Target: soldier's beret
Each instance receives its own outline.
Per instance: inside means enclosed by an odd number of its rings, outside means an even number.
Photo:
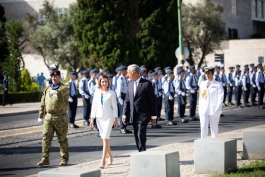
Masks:
[[[56,71],[56,68],[52,67],[48,68],[49,71]]]
[[[250,67],[254,66],[254,63],[252,63],[248,65],[252,66]]]
[[[83,70],[82,72],[83,76],[85,74],[89,74],[89,70]]]
[[[203,69],[208,66],[205,65],[200,68],[203,70],[205,70]]]
[[[249,71],[249,68],[245,68],[244,71]]]
[[[217,65],[213,68],[216,69],[220,69],[220,66],[217,66]]]
[[[107,69],[105,68],[103,69],[102,69],[101,73],[102,71],[102,73],[107,71]]]
[[[75,72],[70,72],[69,71],[68,76],[73,75],[75,75]]]
[[[236,74],[241,73],[241,70],[237,70],[236,73]]]
[[[245,63],[244,67],[248,67],[250,65],[246,64]]]
[[[185,72],[185,70],[181,68],[177,70],[177,74],[179,74],[183,72]]]
[[[120,70],[127,70],[127,67],[125,66],[120,66]]]
[[[253,69],[257,69],[257,67],[255,66],[253,66]]]
[[[140,71],[140,74],[146,73],[148,71],[144,69]]]
[[[108,79],[109,78],[113,78],[114,77],[113,74],[107,74]]]
[[[256,67],[259,67],[263,65],[260,63],[256,65],[258,66]]]
[[[158,67],[154,68],[154,71],[158,72],[156,71],[161,70],[161,67]]]
[[[7,71],[3,71],[2,74],[7,74]]]
[[[195,69],[195,66],[191,66],[190,65],[189,70],[194,69]]]
[[[182,66],[178,66],[177,69],[177,70],[182,69],[184,68]]]
[[[241,66],[237,64],[236,67],[240,67]]]
[[[119,71],[119,67],[118,66],[115,70],[115,72],[118,72]]]
[[[138,68],[143,69],[141,68],[146,68],[145,65],[142,65]]]
[[[171,69],[168,65],[168,67],[165,67],[164,70],[167,71],[165,70],[170,70]]]
[[[96,73],[95,79],[98,79],[100,77],[102,73],[98,73],[97,75]]]
[[[56,75],[60,76],[61,74],[59,70],[55,70],[57,71],[52,71],[50,75],[51,76],[56,76]]]
[[[233,67],[228,67],[228,69],[233,69]]]
[[[205,67],[204,70],[205,73],[210,72],[214,73],[214,70],[215,68],[211,66],[209,67]]]
[[[223,66],[219,68],[223,70],[225,68]]]
[[[153,72],[149,75],[152,77],[158,75],[158,73],[157,72]]]
[[[173,74],[173,71],[171,70],[169,70],[165,73],[168,74]]]
[[[96,73],[97,73],[96,69],[92,69],[89,73],[89,74]]]

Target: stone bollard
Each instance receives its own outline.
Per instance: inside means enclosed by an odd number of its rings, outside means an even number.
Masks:
[[[62,168],[58,168],[44,171],[38,173],[38,177],[72,177],[100,177],[100,169],[96,169],[80,168],[64,167],[60,167]]]
[[[265,129],[260,128],[255,129],[243,130],[243,157],[244,159],[257,160],[261,160],[265,159]]]
[[[146,152],[135,153],[137,154],[132,154],[130,159],[131,167],[131,171],[132,177],[178,177],[180,176],[179,157],[179,153],[176,151],[144,151]]]
[[[230,171],[236,170],[237,166],[237,143],[235,139],[229,139],[211,138],[208,138],[204,139],[194,140],[194,172],[196,173],[209,174],[223,174]]]

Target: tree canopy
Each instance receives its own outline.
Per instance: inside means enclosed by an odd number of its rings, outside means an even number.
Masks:
[[[224,9],[220,5],[211,3],[211,0],[201,0],[195,4],[183,4],[183,24],[184,40],[184,44],[190,51],[190,57],[186,60],[190,65],[194,65],[195,61],[197,63],[199,68],[203,63],[206,55],[212,53],[214,49],[218,49],[221,41],[225,39],[225,24],[220,16]]]

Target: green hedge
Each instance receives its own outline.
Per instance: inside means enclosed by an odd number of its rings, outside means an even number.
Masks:
[[[15,93],[9,93],[9,97],[12,99],[13,103],[17,103],[30,102],[38,102],[39,100],[38,101],[40,94],[40,92],[22,92],[17,93],[13,92]],[[0,99],[2,103],[3,95],[3,91],[0,95]]]

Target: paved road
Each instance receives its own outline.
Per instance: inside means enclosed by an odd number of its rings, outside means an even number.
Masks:
[[[50,160],[51,166],[47,168],[40,168],[36,167],[36,163],[41,159],[41,134],[39,131],[38,133],[24,136],[22,135],[0,140],[5,142],[0,144],[0,176],[24,176],[39,173],[37,172],[57,167],[60,160],[58,145],[56,138],[54,140],[52,146]],[[78,129],[71,129],[68,136],[70,148],[70,165],[97,160],[101,158],[102,143],[101,139],[97,136],[96,132],[90,130],[89,128],[82,127]],[[192,141],[200,137],[200,133],[199,122],[191,122],[187,124],[179,124],[175,126],[167,126],[165,120],[160,123],[164,127],[158,130],[156,129],[148,129],[148,138],[147,142],[148,148],[164,145],[172,143]],[[255,125],[265,124],[265,110],[261,110],[254,107],[253,108],[235,109],[227,110],[224,112],[225,116],[221,118],[220,127],[220,133],[248,127],[257,126]],[[115,157],[121,156],[126,153],[136,150],[134,139],[132,134],[123,135],[119,133],[119,130],[113,130],[111,136],[111,142],[113,153]],[[5,117],[12,122],[24,120],[33,121],[37,120],[35,114],[30,114],[28,115],[24,115],[24,118],[15,116]],[[80,109],[78,116],[81,116]],[[5,124],[9,122],[6,119]],[[2,117],[1,119],[1,126],[2,124]],[[7,140],[7,139],[9,139],[9,144]]]

